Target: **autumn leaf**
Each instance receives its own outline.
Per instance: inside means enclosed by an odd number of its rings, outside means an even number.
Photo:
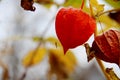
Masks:
[[[52,61],[53,60],[53,62],[50,62],[51,66],[54,62],[54,61],[58,61],[55,65],[57,66],[53,66],[56,67],[61,65],[61,67],[63,63],[64,69],[65,67],[68,71],[69,72],[73,71],[75,64],[76,66],[77,61],[75,55],[70,51],[69,50],[65,56],[62,49],[50,49],[49,52],[50,61]],[[56,57],[55,60],[54,60],[55,59],[51,57]],[[58,64],[59,65],[57,65],[57,64]],[[58,67],[58,69],[59,69],[59,68]]]
[[[112,19],[119,23],[120,25],[120,10],[117,11],[111,12],[110,12],[108,16]]]
[[[21,7],[22,7],[26,10],[35,11],[35,7],[33,6],[34,0],[21,0]]]
[[[120,0],[103,0],[106,2],[112,6],[112,7],[116,8],[120,8]]]
[[[62,49],[50,49],[49,52],[49,56],[50,70],[50,74],[55,74],[58,76],[56,77],[62,76],[63,78],[67,77],[70,73],[74,71],[75,65],[76,67],[77,61],[75,55],[70,51],[68,51],[68,52],[65,56]]]
[[[87,42],[86,44],[85,42],[84,46],[86,50],[87,58],[88,62],[92,60],[95,56],[94,54],[96,52],[93,50],[92,49]]]
[[[24,57],[22,62],[25,67],[29,67],[37,64],[41,62],[45,56],[46,52],[46,49],[44,48],[39,48],[35,54],[35,50],[33,50],[29,52],[28,53],[25,57]]]
[[[114,20],[109,17],[110,16],[104,15],[103,15],[99,16],[99,18],[100,22],[104,25],[100,26],[102,27],[102,31],[101,29],[100,27],[100,31],[99,29],[97,33],[99,34],[103,33],[103,31],[106,31],[112,28],[114,28],[120,30],[120,25]]]
[[[49,37],[45,39],[45,42],[51,43],[51,44],[56,46],[57,47],[62,47],[61,43],[60,42],[57,38],[53,37]]]
[[[91,4],[93,10],[93,14],[96,15],[104,11],[104,4],[99,4],[97,0],[90,0],[90,4]]]
[[[42,37],[38,37],[36,36],[31,39],[35,42],[44,42],[46,45],[46,43],[50,43],[52,45],[56,46],[56,48],[59,48],[57,47],[62,48],[62,46],[60,42],[57,38],[53,37],[49,37],[44,39]]]

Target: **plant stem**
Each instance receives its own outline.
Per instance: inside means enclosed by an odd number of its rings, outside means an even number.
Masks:
[[[120,8],[118,8],[116,9],[108,10],[104,12],[102,12],[96,15],[94,15],[98,17],[104,14],[109,13],[115,11],[120,11]]]
[[[42,34],[41,33],[42,40],[40,40],[38,44],[33,53],[28,65],[27,66],[25,72],[24,71],[23,75],[20,80],[24,80],[26,76],[26,74],[28,70],[29,67],[31,67],[33,59],[34,59],[34,57],[37,53],[41,45],[42,45],[43,39],[50,27],[51,22],[54,20],[54,16],[48,23]]]
[[[106,80],[110,80],[110,79],[105,70],[105,68],[101,60],[96,57],[95,58],[96,60],[103,73],[106,78]],[[96,29],[94,33],[94,39],[97,35],[97,26]]]
[[[93,8],[91,4],[90,0],[89,1],[90,13],[93,18],[94,18]]]
[[[84,1],[86,0],[82,0],[82,4],[80,8],[83,9],[84,5]]]
[[[103,73],[106,78],[106,80],[110,80],[110,79],[105,70],[105,68],[101,60],[95,57],[96,60],[99,65],[99,66],[101,69]]]
[[[110,80],[108,75],[106,73],[105,68],[101,60],[96,57],[95,58],[96,60],[103,73],[106,78],[106,80]],[[93,13],[93,9],[91,4],[90,1],[90,0],[89,1],[89,3],[91,15],[95,20],[95,17]],[[94,33],[94,40],[97,35],[97,26]],[[107,13],[105,12],[100,14],[99,15],[105,14],[103,13]],[[97,17],[99,16],[97,15],[96,15]]]

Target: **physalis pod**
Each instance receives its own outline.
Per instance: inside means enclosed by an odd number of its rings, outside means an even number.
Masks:
[[[95,39],[93,43],[91,49],[88,44],[85,44],[86,50],[86,52],[88,56],[88,60],[90,60],[95,56],[100,59],[107,62],[114,63],[115,63],[120,66],[120,31],[114,30],[109,30],[107,31],[101,35],[97,36],[96,38],[95,36]]]
[[[86,42],[89,38],[94,32],[96,27],[96,21],[90,16],[85,12],[82,11],[82,9],[78,9],[74,8],[70,7],[72,8],[62,8],[58,11],[55,22],[55,27],[57,36],[61,43],[64,49],[64,52],[65,54],[68,49],[77,47],[77,46],[81,45]]]

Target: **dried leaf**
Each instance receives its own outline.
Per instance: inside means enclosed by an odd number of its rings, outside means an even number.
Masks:
[[[3,80],[8,80],[9,79],[9,75],[8,68],[4,68],[3,76]]]
[[[96,37],[95,40],[92,45],[92,50],[93,50],[96,52],[94,53],[97,58],[98,56],[98,58],[108,62],[115,63],[119,66],[120,66],[120,61],[119,63],[120,59],[120,32],[116,30],[110,30],[106,32],[101,35]]]
[[[110,80],[120,80],[116,74],[114,73],[113,68],[106,68],[106,72],[108,75]]]
[[[28,10],[35,11],[35,7],[33,6],[34,0],[21,0],[21,7],[22,7],[26,10]]]
[[[109,17],[114,20],[120,24],[120,9],[119,11],[111,12],[109,13]]]
[[[87,58],[88,62],[92,60],[95,56],[94,55],[95,51],[91,49],[91,48],[88,43],[85,43],[84,45],[86,50],[87,56]]]
[[[65,72],[67,69],[67,73],[71,72],[71,70],[72,72],[74,68],[77,62],[77,61],[74,54],[70,51],[66,52],[69,54],[64,55],[62,49],[50,49],[49,59],[50,63],[50,64],[52,68],[57,70],[66,69]],[[61,72],[61,71],[60,70],[60,72]]]
[[[25,57],[24,57],[22,62],[25,67],[29,67],[37,64],[41,62],[45,56],[46,52],[46,49],[44,48],[39,48],[35,54],[35,50],[30,51]]]
[[[68,77],[68,75],[72,72],[73,72],[74,69],[76,65],[77,61],[74,55],[71,51],[68,51],[68,52],[65,56],[62,49],[50,49],[49,53],[50,51],[49,56],[50,70],[50,74],[56,74],[58,78],[59,76],[61,80],[64,80],[62,79]]]
[[[56,32],[57,36],[59,39],[64,49],[64,53],[66,53],[67,50],[71,48],[74,48],[80,45],[81,45],[86,42],[89,38],[94,32],[96,27],[96,21],[90,16],[86,13],[81,10],[82,9],[68,8],[62,8],[57,14],[55,24]]]
[[[8,66],[1,61],[0,60],[0,65],[3,69],[3,75],[2,73],[3,77],[2,79],[4,80],[8,80],[9,79],[9,75]]]

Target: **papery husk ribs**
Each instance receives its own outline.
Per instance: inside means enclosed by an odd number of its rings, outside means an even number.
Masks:
[[[120,32],[116,30],[109,30],[107,31],[101,35],[96,37],[92,45],[91,51],[92,50],[93,51],[94,50],[95,51],[94,55],[98,58],[107,62],[114,63],[115,63],[120,66]]]

